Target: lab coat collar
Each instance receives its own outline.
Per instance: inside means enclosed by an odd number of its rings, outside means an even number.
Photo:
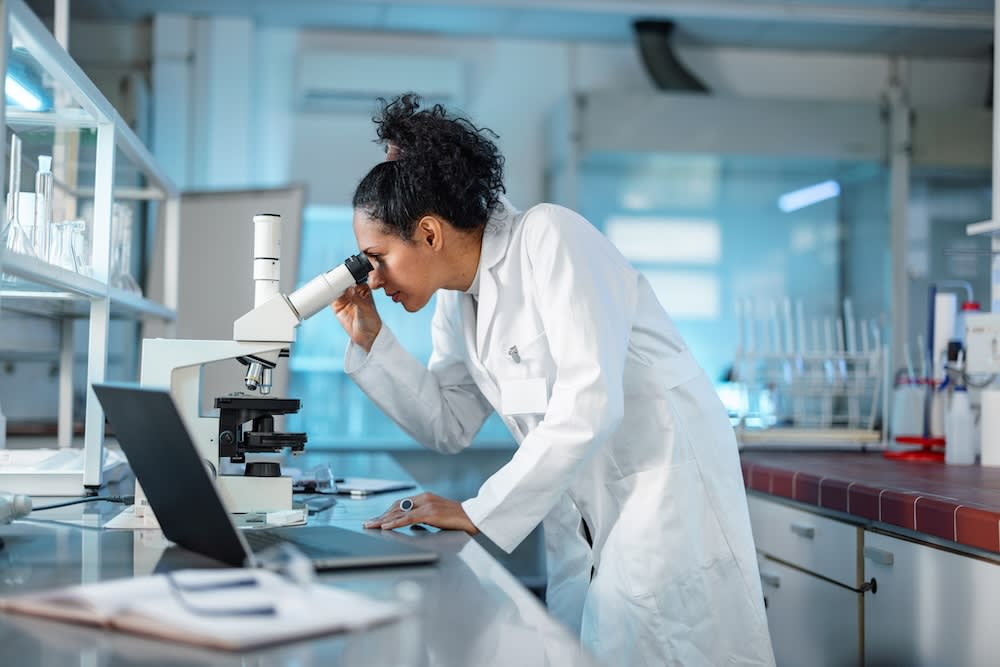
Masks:
[[[513,225],[520,212],[502,195],[498,205],[487,224],[483,238],[478,272],[480,280],[476,321],[476,347],[480,360],[484,357],[484,345],[493,317],[498,295],[498,285],[492,269],[497,266],[507,253]]]

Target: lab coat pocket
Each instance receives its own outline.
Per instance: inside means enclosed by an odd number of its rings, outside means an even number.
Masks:
[[[550,367],[547,340],[543,332],[507,340],[503,345],[503,355],[497,369],[497,379],[501,396],[501,414],[508,415],[544,414],[548,406],[550,387],[547,370]]]
[[[548,393],[545,378],[514,379],[500,380],[501,406],[502,415],[540,414],[546,411],[548,404]]]
[[[547,370],[552,366],[545,334],[542,332],[523,336],[510,337],[502,345],[501,361],[498,365],[498,375],[501,380],[508,378],[544,378],[548,375]]]

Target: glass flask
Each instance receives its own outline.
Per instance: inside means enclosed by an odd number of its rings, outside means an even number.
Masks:
[[[132,231],[133,218],[131,206],[115,203],[113,207],[113,233],[114,245],[112,250],[111,273],[111,285],[136,294],[141,294],[142,290],[131,273]]]
[[[12,135],[11,141],[10,168],[10,175],[6,206],[6,213],[3,230],[3,236],[6,249],[11,252],[35,257],[33,238],[30,228],[23,223],[20,213],[22,199],[26,199],[20,191],[21,169],[21,139],[16,135]],[[29,214],[33,218],[34,212],[33,207]]]

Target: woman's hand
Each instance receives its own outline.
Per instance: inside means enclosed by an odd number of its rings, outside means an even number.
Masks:
[[[374,303],[371,290],[366,284],[359,284],[349,288],[335,301],[331,305],[332,310],[353,342],[368,352],[381,329],[382,322]]]
[[[426,492],[408,498],[412,503],[412,507],[405,511],[401,509],[399,501],[395,502],[387,511],[363,524],[365,528],[393,529],[415,524],[424,524],[443,529],[460,530],[475,536],[479,531],[466,514],[461,503]]]

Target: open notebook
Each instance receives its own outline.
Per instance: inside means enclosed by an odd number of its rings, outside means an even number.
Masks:
[[[179,642],[226,650],[243,650],[372,626],[400,617],[401,608],[398,604],[374,600],[352,592],[332,588],[318,583],[296,584],[269,570],[226,569],[182,570],[173,573],[87,584],[0,599],[1,610],[108,628]]]

